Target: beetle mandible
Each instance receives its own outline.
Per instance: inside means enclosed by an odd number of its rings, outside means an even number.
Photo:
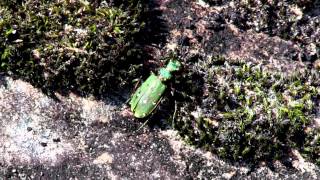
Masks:
[[[146,117],[152,113],[159,103],[162,97],[162,96],[166,89],[166,81],[167,81],[172,78],[172,72],[180,70],[181,66],[181,64],[178,60],[172,59],[171,59],[166,67],[159,70],[158,75],[156,75],[153,73],[148,77],[146,81],[142,83],[142,84],[132,96],[130,101],[129,103],[131,107],[131,110],[136,118],[142,118]]]

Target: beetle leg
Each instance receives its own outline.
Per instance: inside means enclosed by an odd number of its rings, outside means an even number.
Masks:
[[[124,107],[126,108],[123,108],[120,114],[122,115],[120,116],[126,117],[130,117],[134,114],[127,108],[129,107]]]
[[[174,89],[171,82],[170,84],[170,87],[171,91],[170,92],[173,97],[175,92],[175,87]]]
[[[134,87],[134,91],[136,91],[138,87],[139,83],[140,85],[141,79],[140,77],[139,79],[135,85]]]
[[[177,110],[177,103],[175,99],[175,106],[172,120],[171,126],[174,128],[174,123]]]
[[[184,92],[178,91],[174,91],[181,95],[185,98],[187,97],[188,98],[194,101],[195,101],[195,97],[193,97],[189,95]]]
[[[133,132],[134,133],[136,133],[141,129],[149,122],[150,118],[148,118],[138,129]]]

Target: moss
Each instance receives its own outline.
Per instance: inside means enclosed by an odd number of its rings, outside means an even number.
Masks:
[[[220,16],[226,21],[245,31],[250,29],[259,33],[264,33],[273,36],[277,36],[283,39],[288,40],[299,46],[302,50],[301,52],[297,52],[292,54],[294,60],[314,61],[320,58],[320,47],[317,29],[319,29],[319,13],[317,13],[320,7],[320,0],[289,0],[277,1],[255,0],[246,1],[234,0],[206,0],[207,3],[214,6],[223,6]]]
[[[314,162],[319,166],[320,166],[320,132],[318,128],[312,127],[307,130],[308,132],[308,136],[307,136],[305,141],[304,146],[300,147],[299,148],[304,158],[305,158]]]
[[[222,57],[218,57],[210,60],[202,60],[190,67],[194,73],[207,72],[202,74],[203,85],[197,87],[201,93],[194,93],[187,89],[188,85],[178,85],[177,90],[189,95],[196,99],[202,99],[196,103],[183,97],[178,103],[178,109],[175,126],[183,137],[187,137],[190,143],[216,152],[222,157],[234,160],[239,160],[255,162],[264,161],[271,161],[275,159],[281,159],[285,157],[289,154],[289,149],[294,148],[300,149],[304,147],[310,134],[305,130],[312,125],[311,121],[315,115],[316,104],[319,97],[319,72],[313,69],[305,69],[299,73],[289,74],[282,72],[271,72],[264,69],[261,65],[242,62],[241,61],[230,64],[226,61],[221,64]],[[187,78],[192,79],[192,75],[178,77],[177,83],[185,81]]]
[[[258,0],[254,1],[239,1],[235,0],[233,6],[229,6],[223,13],[226,19],[241,29],[246,30],[251,29],[257,32],[262,32],[272,36],[278,36],[284,39],[289,40],[297,44],[302,48],[302,52],[295,56],[295,60],[314,61],[320,57],[320,45],[318,40],[317,29],[319,29],[319,20],[316,12],[317,12],[320,6],[320,1],[316,0],[314,1],[310,0],[280,1],[262,1]]]
[[[125,84],[131,78],[135,75],[135,65],[141,56],[141,48],[134,42],[137,35],[143,27],[144,23],[140,17],[144,9],[140,1],[118,1],[114,3],[111,1],[86,0],[76,1],[24,1],[3,1],[0,5],[0,43],[1,65],[0,70],[14,76],[30,81],[35,85],[44,89],[68,91],[69,90],[74,90],[81,93],[102,93],[112,87],[119,87]]]

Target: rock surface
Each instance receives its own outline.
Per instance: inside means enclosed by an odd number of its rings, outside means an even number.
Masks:
[[[276,162],[273,170],[263,165],[251,171],[250,167],[244,164],[231,164],[220,159],[211,153],[191,147],[183,142],[175,131],[171,129],[162,130],[156,127],[145,127],[141,132],[134,132],[142,124],[126,114],[124,102],[115,104],[111,99],[100,101],[87,98],[78,97],[72,94],[68,97],[59,96],[61,101],[52,100],[27,83],[7,77],[2,77],[0,92],[0,122],[1,126],[0,133],[0,155],[0,174],[1,178],[32,179],[46,178],[44,179],[93,178],[100,179],[104,178],[117,179],[123,178],[138,179],[160,179],[203,178],[209,179],[214,178],[223,179],[240,178],[255,178],[264,177],[268,179],[282,178],[295,179],[305,178],[316,179],[320,172],[318,167],[308,162],[297,161],[295,168],[288,169],[282,164]]]
[[[0,75],[0,178],[7,179],[85,179],[91,178],[98,179],[191,179],[195,178],[204,179],[257,179],[262,177],[266,179],[318,179],[320,172],[319,167],[306,161],[295,151],[293,152],[295,159],[292,168],[276,161],[271,165],[262,163],[259,167],[251,168],[249,164],[233,163],[222,160],[212,153],[192,147],[184,143],[176,131],[171,128],[163,129],[156,127],[144,127],[141,131],[135,132],[143,123],[133,118],[125,104],[125,100],[130,94],[125,92],[120,95],[109,95],[107,99],[97,100],[92,97],[82,97],[72,94],[64,97],[56,93],[57,99],[50,98],[37,89],[25,82]],[[159,9],[163,12],[163,17],[168,24],[170,31],[166,48],[173,49],[182,43],[188,43],[188,56],[200,53],[209,58],[215,52],[231,59],[243,58],[252,61],[262,61],[271,68],[291,70],[310,65],[297,61],[288,61],[291,57],[292,52],[298,52],[299,48],[290,41],[260,33],[249,31],[242,32],[236,27],[227,23],[222,27],[209,27],[209,23],[213,24],[219,19],[213,19],[220,11],[218,7],[209,7],[192,1],[180,0],[173,1],[169,0],[161,1]],[[215,36],[209,28],[226,28],[228,33]],[[154,53],[154,59],[162,53]],[[196,31],[185,28],[189,25]],[[181,47],[181,52],[187,47]],[[218,39],[218,37],[225,37],[225,39]]]

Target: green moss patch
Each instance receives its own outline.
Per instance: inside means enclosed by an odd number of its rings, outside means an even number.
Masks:
[[[135,76],[135,71],[134,64],[138,61],[141,54],[141,50],[134,41],[136,36],[144,26],[144,23],[140,17],[144,9],[139,0],[123,1],[118,1],[114,3],[111,1],[82,0],[78,1],[48,1],[44,0],[38,1],[30,0],[28,1],[1,1],[0,6],[0,51],[1,57],[0,66],[0,70],[16,77],[24,79],[43,89],[58,90],[68,91],[69,90],[75,90],[82,93],[101,93],[112,87],[119,87],[126,84],[127,80]]]
[[[319,162],[319,140],[312,139],[319,136],[318,130],[312,128],[319,96],[320,92],[319,72],[312,69],[305,69],[293,74],[287,74],[284,72],[272,72],[265,70],[261,65],[257,65],[241,62],[230,64],[222,58],[214,58],[210,61],[200,61],[192,66],[194,73],[190,72],[176,80],[182,82],[183,81],[187,82],[185,86],[177,89],[182,92],[182,100],[178,102],[178,110],[175,122],[175,126],[183,137],[191,144],[208,149],[217,153],[222,157],[234,160],[257,162],[262,161],[270,161],[287,157],[291,149],[297,149],[304,153],[309,158]],[[193,79],[188,86],[187,79],[192,79],[192,74],[196,73],[202,76],[203,83],[199,85],[200,79]],[[197,102],[192,99],[201,99]]]

